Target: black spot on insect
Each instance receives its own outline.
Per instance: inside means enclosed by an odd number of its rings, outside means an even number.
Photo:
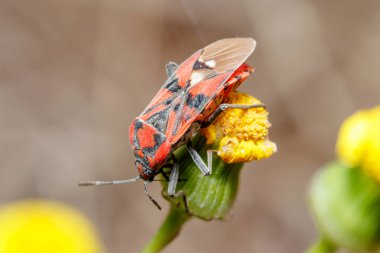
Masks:
[[[175,93],[174,95],[172,95],[167,99],[150,107],[151,108],[147,108],[142,114],[146,114],[150,112],[158,107],[162,105],[165,105],[166,106],[171,104],[176,97]]]
[[[178,83],[178,78],[174,78],[176,79],[171,80],[166,84],[165,84],[164,88],[168,90],[173,93],[176,93],[182,89],[181,85],[180,87]]]
[[[177,112],[180,106],[180,104],[178,103],[173,107],[173,111]]]
[[[167,106],[168,105],[172,103],[172,99],[169,99],[163,102],[163,104]]]
[[[206,69],[213,69],[207,65],[203,62],[201,62],[197,60],[194,64],[193,66],[193,70]]]
[[[197,94],[196,96],[192,97],[193,96],[188,96],[186,100],[187,107],[188,106],[194,108],[198,111],[203,109],[204,106],[208,101],[209,100],[207,96],[203,94]]]

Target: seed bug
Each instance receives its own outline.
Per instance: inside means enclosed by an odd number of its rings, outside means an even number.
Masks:
[[[261,104],[241,105],[223,103],[224,99],[244,81],[253,71],[253,67],[244,63],[254,50],[256,45],[255,39],[247,38],[227,38],[215,42],[197,51],[180,65],[170,61],[166,66],[167,80],[159,91],[141,114],[133,120],[129,130],[130,143],[135,157],[135,162],[139,175],[131,179],[115,181],[92,181],[83,183],[79,185],[100,185],[123,184],[144,180],[144,188],[145,192],[152,202],[160,209],[159,204],[152,198],[147,189],[147,185],[152,182],[157,174],[162,173],[168,181],[168,195],[172,197],[182,197],[187,211],[186,195],[182,192],[175,192],[179,176],[179,164],[173,153],[179,146],[186,145],[192,159],[203,174],[208,177],[212,172],[212,150],[207,151],[207,166],[198,153],[192,146],[191,140],[193,136],[200,128],[208,125],[223,111],[227,109],[246,109],[265,106]],[[169,164],[172,168],[169,177],[161,170]]]

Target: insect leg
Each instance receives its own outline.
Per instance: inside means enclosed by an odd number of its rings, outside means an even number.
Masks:
[[[211,174],[212,168],[208,167],[204,162],[201,157],[196,150],[192,147],[192,143],[188,141],[187,146],[188,150],[190,154],[190,155],[197,166],[205,176],[209,176]],[[208,155],[208,164],[210,167],[210,165],[209,154]]]
[[[218,108],[211,114],[207,121],[201,126],[204,127],[208,125],[220,115],[220,113],[227,109],[247,109],[256,108],[260,108],[260,107],[265,109],[265,105],[263,104],[253,104],[249,105],[235,104],[220,104]]]
[[[161,173],[167,182],[168,180],[169,182],[169,178],[167,174],[163,171],[161,171]]]
[[[160,210],[162,209],[160,205],[158,203],[150,194],[147,188],[147,185],[151,182],[149,181],[144,181],[144,190],[149,199],[151,200],[156,207]]]
[[[214,152],[217,152],[217,150],[215,150],[209,149],[211,150],[207,150],[207,161],[208,167],[210,170],[210,174],[212,174],[212,157]]]
[[[178,67],[178,64],[174,62],[168,62],[166,65],[166,72],[168,77],[169,77],[175,72]]]
[[[166,180],[167,181],[169,181],[169,175],[168,177],[169,171],[165,171],[164,168],[170,168],[170,170],[171,172],[173,168],[173,164],[166,164],[159,170],[158,174],[161,173],[162,175]]]
[[[83,182],[79,183],[79,186],[92,186],[109,185],[126,184],[138,181],[140,178],[141,180],[140,176],[135,177],[130,179],[124,180],[102,181],[93,181]]]
[[[179,164],[178,160],[174,158],[173,161],[173,168],[169,178],[168,191],[168,195],[173,198],[182,197],[184,204],[185,209],[188,214],[189,212],[187,203],[187,199],[185,193],[181,191],[177,192],[178,193],[175,192],[177,183],[178,183],[179,173]]]
[[[176,186],[178,181],[179,175],[179,164],[177,160],[174,160],[174,162],[172,170],[169,178],[168,191],[169,196],[173,197],[175,194]]]

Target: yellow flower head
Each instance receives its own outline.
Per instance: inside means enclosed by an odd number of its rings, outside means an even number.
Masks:
[[[98,253],[103,252],[101,244],[98,240],[94,229],[88,220],[82,214],[68,206],[55,202],[39,200],[30,200],[18,202],[0,207],[0,252],[5,253],[68,253]]]
[[[336,148],[338,156],[343,162],[349,165],[360,167],[378,180],[380,180],[380,106],[379,106],[372,109],[359,111],[348,118],[343,123],[339,132]]]
[[[268,120],[268,112],[262,107],[257,108],[247,109],[227,109],[209,126],[200,132],[207,137],[207,144],[216,144],[218,152],[217,153],[225,163],[234,163],[247,162],[267,158],[277,151],[276,144],[268,140],[268,128],[271,126]],[[224,103],[233,104],[242,104],[246,105],[255,104],[261,104],[261,102],[255,98],[247,94],[236,92],[232,92]]]

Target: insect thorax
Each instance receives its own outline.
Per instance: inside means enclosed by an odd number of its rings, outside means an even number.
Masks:
[[[135,156],[136,162],[142,165],[144,174],[148,174],[152,173],[156,174],[162,166],[170,157],[171,150],[171,146],[165,135],[149,124],[139,118],[135,118],[130,127],[130,143]]]

